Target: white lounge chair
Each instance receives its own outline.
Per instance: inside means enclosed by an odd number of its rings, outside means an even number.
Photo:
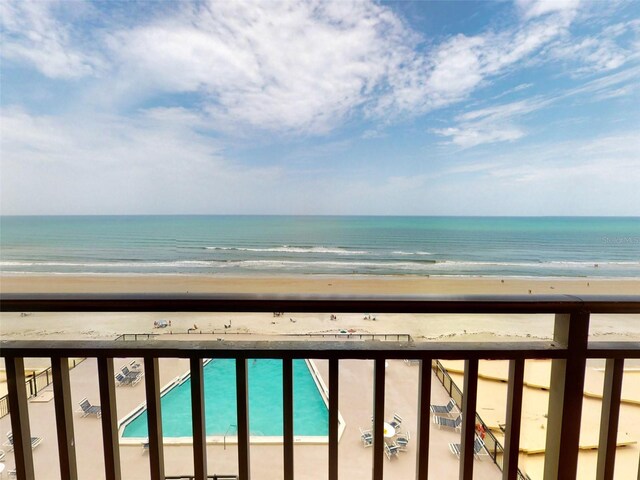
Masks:
[[[85,396],[79,403],[81,409],[78,412],[84,417],[91,415],[95,415],[97,419],[101,417],[101,410],[100,406],[95,405],[91,405],[91,404]]]
[[[474,454],[475,458],[479,458],[482,454],[488,456],[489,454],[484,444],[483,440],[476,436],[474,442]],[[449,443],[449,450],[459,458],[461,453],[461,444],[453,443]]]
[[[115,380],[116,380],[118,386],[125,385],[129,386],[133,386],[137,384],[141,379],[141,376],[132,377],[125,376],[122,372],[118,372],[115,376]]]
[[[12,451],[14,447],[14,445],[13,436],[11,431],[10,431],[8,432],[7,433],[7,441],[2,445],[9,447],[9,450]],[[32,449],[34,449],[43,441],[43,437],[31,437],[31,443]]]
[[[127,377],[128,377],[136,379],[141,378],[144,374],[143,372],[139,371],[135,371],[129,370],[129,369],[126,365],[121,368],[122,375],[123,374]]]
[[[462,415],[460,415],[455,419],[445,417],[437,416],[433,416],[433,422],[440,428],[444,427],[449,428],[455,430],[461,430],[462,419]]]
[[[451,400],[445,405],[431,405],[430,410],[433,414],[442,415],[447,415],[452,416],[457,415],[461,413],[456,403],[453,399],[449,399]]]

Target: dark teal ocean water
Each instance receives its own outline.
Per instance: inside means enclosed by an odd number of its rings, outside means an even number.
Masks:
[[[504,217],[315,217],[293,216],[75,216],[71,217],[0,217],[0,266],[3,274],[53,273],[240,275],[305,275],[309,274],[358,275],[595,277],[640,277],[640,218]]]

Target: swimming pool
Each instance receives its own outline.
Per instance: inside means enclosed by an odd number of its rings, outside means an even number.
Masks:
[[[249,416],[250,432],[251,436],[282,437],[283,430],[282,361],[273,359],[248,360],[249,406]],[[204,365],[205,420],[207,436],[236,436],[236,420],[235,359],[215,359]],[[319,389],[313,364],[305,360],[293,360],[294,382],[294,435],[309,437],[326,437],[328,433],[328,412],[325,400]],[[192,437],[190,377],[186,376],[182,381],[167,389],[161,399],[163,437]],[[148,437],[146,408],[142,406],[121,422],[123,439]]]

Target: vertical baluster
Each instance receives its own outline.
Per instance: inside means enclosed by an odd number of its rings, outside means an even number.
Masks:
[[[428,480],[428,474],[429,439],[430,425],[430,407],[431,387],[432,365],[432,359],[423,357],[420,362],[419,385],[418,410],[418,430],[417,465],[416,469],[417,473],[417,480]]]
[[[193,438],[194,472],[195,480],[207,480],[207,463],[206,440],[205,406],[204,391],[203,368],[203,362],[201,358],[190,358],[191,388],[191,398]]]
[[[465,360],[464,381],[462,408],[461,452],[460,459],[460,474],[459,476],[461,480],[472,480],[473,475],[474,448],[476,413],[478,374],[478,359]]]
[[[25,385],[26,381],[24,371],[24,362],[23,358],[19,358],[7,357],[5,361],[11,425],[13,438],[14,457],[16,465],[17,480],[32,480],[35,478],[31,443],[31,436],[28,409],[28,405]]]
[[[385,359],[377,358],[374,362],[374,422],[373,469],[373,480],[383,480],[383,472],[384,448],[385,444],[384,439],[384,419],[385,397]]]
[[[239,480],[250,480],[250,446],[249,415],[248,392],[247,363],[247,358],[236,358],[236,384],[237,406],[238,444]]]
[[[339,418],[338,414],[339,410],[339,358],[331,358],[329,361],[329,453],[329,480],[338,480],[338,447],[339,425]]]
[[[66,357],[55,357],[51,359],[53,383],[54,399],[57,433],[59,461],[60,465],[61,478],[71,480],[77,480],[77,469],[74,438],[73,417],[71,398],[69,371],[69,359]]]
[[[614,472],[618,427],[621,394],[624,368],[624,359],[607,359],[606,362],[600,428],[600,434],[598,452],[597,471],[596,480],[612,480]]]
[[[576,477],[577,469],[586,359],[589,324],[589,312],[574,312],[570,314],[559,314],[555,315],[554,334],[554,342],[567,347],[567,359],[552,359],[546,443],[545,450],[544,480],[562,480]]]
[[[121,480],[121,473],[117,418],[117,409],[114,374],[113,358],[101,357],[97,359],[98,363],[98,375],[100,394],[101,416],[104,455],[105,463],[105,476],[106,480]]]
[[[523,391],[523,383],[525,359],[516,359],[509,362],[509,375],[506,420],[505,445],[503,457],[503,480],[517,480],[518,470],[519,444],[521,425],[521,418]],[[493,456],[497,459],[497,455]]]
[[[293,468],[294,468],[293,444],[294,430],[293,407],[293,370],[291,358],[286,358],[282,360],[283,376],[283,445],[284,467],[284,480],[293,480],[294,474]]]
[[[147,406],[148,431],[149,435],[149,452],[151,480],[164,480],[163,434],[162,429],[161,404],[159,382],[159,363],[157,358],[145,357],[144,361],[145,371],[145,382]]]

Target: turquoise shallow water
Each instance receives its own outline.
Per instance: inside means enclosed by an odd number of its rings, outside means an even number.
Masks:
[[[273,436],[283,436],[282,360],[262,359],[248,361],[249,403],[250,431],[252,435]],[[207,435],[235,435],[237,422],[236,410],[235,361],[231,359],[216,359],[204,366],[205,409],[206,427]],[[304,360],[294,360],[294,434],[300,436],[326,436],[328,432],[328,411]],[[169,390],[161,399],[163,433],[164,437],[192,437],[190,378],[183,383]],[[145,410],[125,426],[123,437],[147,437],[147,415]]]
[[[103,274],[292,275],[320,274],[335,275],[384,275],[493,276],[640,277],[640,218],[536,217],[351,217],[260,216],[81,216],[77,217],[0,217],[0,267],[5,274],[46,273]]]

